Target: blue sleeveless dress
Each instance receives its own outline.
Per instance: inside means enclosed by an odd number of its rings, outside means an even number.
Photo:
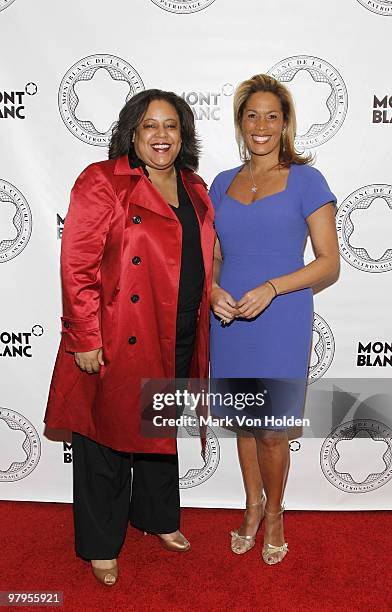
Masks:
[[[336,199],[322,174],[316,168],[306,165],[291,164],[286,189],[246,205],[226,194],[227,189],[242,166],[221,172],[211,184],[210,195],[215,211],[215,225],[223,256],[221,268],[220,286],[227,291],[238,301],[246,291],[252,289],[269,279],[293,272],[304,266],[304,249],[308,233],[306,218],[317,209],[329,202],[336,203]],[[221,378],[290,379],[304,382],[292,397],[286,413],[295,416],[300,416],[302,412],[311,349],[313,318],[313,298],[312,289],[308,288],[277,296],[265,310],[252,320],[234,320],[230,325],[222,327],[218,318],[211,316],[211,378]]]

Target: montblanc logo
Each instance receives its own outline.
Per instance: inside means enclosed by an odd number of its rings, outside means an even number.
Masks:
[[[389,229],[392,215],[392,186],[388,184],[371,184],[358,189],[348,196],[339,207],[336,214],[336,222],[339,245],[341,256],[352,266],[364,272],[377,273],[392,271],[392,241]]]
[[[192,488],[200,485],[207,481],[215,472],[219,464],[220,458],[220,447],[218,438],[212,428],[208,426],[206,429],[206,443],[204,459],[204,465],[201,467],[190,467],[183,476],[180,477],[179,482],[179,489],[185,489]],[[183,433],[181,429],[182,437],[189,438],[199,438],[200,434],[199,427],[191,425],[186,425]]]
[[[0,358],[5,358],[9,357],[13,358],[18,357],[25,358],[29,358],[33,357],[32,348],[33,337],[39,337],[43,335],[44,331],[42,325],[34,325],[30,331],[7,331],[9,330],[0,331]]]
[[[63,462],[64,464],[68,464],[72,463],[73,460],[72,445],[71,443],[64,441],[63,442]]]
[[[32,218],[30,209],[27,201],[23,194],[12,184],[4,180],[0,180],[0,217],[1,221],[0,226],[1,230],[0,237],[0,263],[9,261],[19,255],[27,245],[31,236],[32,226]]]
[[[15,0],[0,0],[0,11],[4,10],[5,9],[11,5],[14,1]]]
[[[218,91],[206,91],[202,92],[198,91],[192,91],[182,92],[182,98],[188,103],[191,108],[195,118],[197,121],[204,120],[208,120],[219,121],[221,118],[221,110],[222,102],[225,97],[233,96],[234,89],[233,85],[229,83],[225,83]]]
[[[58,103],[61,116],[66,126],[74,136],[86,143],[97,146],[108,146],[114,125],[120,109],[133,95],[145,89],[143,82],[137,71],[126,61],[118,57],[107,54],[96,54],[84,58],[75,63],[65,74],[60,85],[58,97]]]
[[[30,82],[25,85],[23,90],[0,91],[0,119],[26,119],[26,96],[34,96],[38,90],[37,84]]]
[[[212,4],[216,0],[152,0],[152,2],[160,8],[169,12],[180,14],[185,14],[194,13],[202,10],[206,8]]]
[[[392,16],[392,0],[358,0],[359,3],[370,11],[371,11],[380,15],[388,16]]]
[[[372,122],[375,124],[392,124],[392,96],[384,95],[383,97],[379,97],[375,94],[373,97],[373,109]]]
[[[297,440],[291,440],[293,441],[289,441],[289,450],[293,452],[298,452],[301,448],[301,443]]]
[[[65,218],[60,215],[57,212],[56,218],[57,216],[57,239],[61,240],[63,232],[64,222]]]
[[[341,424],[333,430],[323,443],[320,453],[320,465],[325,478],[334,486],[345,493],[365,493],[373,491],[387,484],[392,478],[392,430],[387,424],[371,419],[355,419]],[[365,456],[367,461],[362,461]]]
[[[2,465],[5,469],[0,469],[0,482],[4,483],[17,481],[26,477],[36,468],[40,458],[41,452],[41,442],[37,431],[31,422],[23,415],[15,411],[6,408],[0,407],[0,419],[6,427],[0,426],[0,442]]]
[[[383,342],[379,341],[371,342],[372,341],[366,343],[358,342],[357,359],[357,366],[374,367],[392,367],[392,342]]]
[[[342,126],[348,109],[348,98],[347,89],[342,77],[336,68],[326,61],[317,57],[304,55],[298,55],[281,60],[269,70],[268,74],[290,87],[295,87],[298,79],[301,91],[307,91],[310,85],[316,85],[315,94],[319,95],[319,102],[315,105],[313,99],[311,105],[306,108],[306,117],[307,123],[304,133],[297,133],[295,143],[298,149],[303,150],[319,146],[323,144],[333,137]],[[306,107],[309,96],[303,98],[303,102]],[[308,79],[303,83],[303,77]]]
[[[314,339],[312,350],[311,361],[309,368],[308,377],[309,384],[313,383],[324,375],[330,366],[334,357],[335,349],[335,340],[331,328],[323,318],[318,314],[314,313],[313,329]]]

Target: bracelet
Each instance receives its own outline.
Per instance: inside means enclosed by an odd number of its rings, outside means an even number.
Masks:
[[[276,288],[274,284],[269,280],[265,281],[267,283],[265,284],[270,284],[273,289],[275,293],[275,298],[278,294],[278,293]]]

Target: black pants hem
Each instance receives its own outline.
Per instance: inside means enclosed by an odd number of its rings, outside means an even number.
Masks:
[[[164,534],[173,533],[180,528],[180,523],[174,523],[170,526],[166,525],[162,526],[157,525],[149,526],[145,524],[142,527],[140,524],[136,524],[130,520],[130,525],[134,528],[140,531],[146,532],[146,533],[155,535],[160,534]]]

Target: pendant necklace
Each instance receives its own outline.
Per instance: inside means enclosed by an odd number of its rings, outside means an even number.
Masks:
[[[249,162],[249,168],[251,177],[253,184],[251,188],[251,191],[254,193],[256,193],[258,188],[255,182],[252,170],[252,168],[251,159]]]

